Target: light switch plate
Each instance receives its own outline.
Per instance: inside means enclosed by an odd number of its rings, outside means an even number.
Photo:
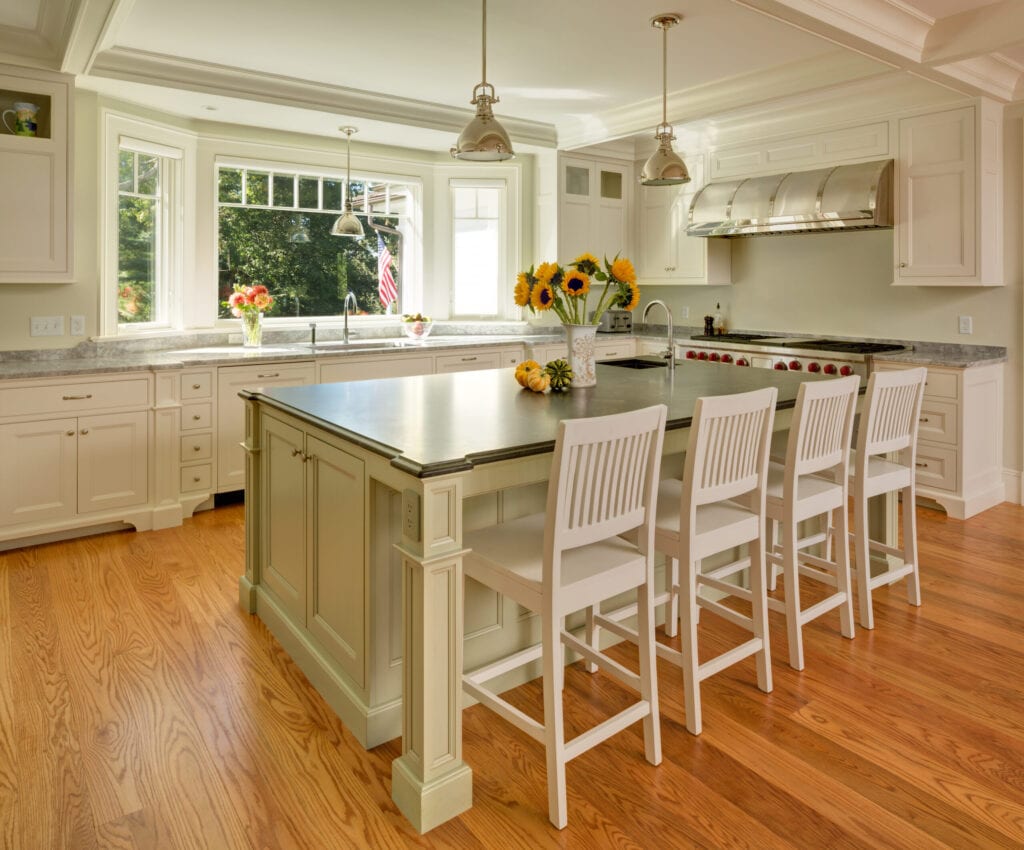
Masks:
[[[973,321],[971,316],[958,316],[959,328],[959,334],[973,334]]]
[[[70,335],[74,337],[84,336],[86,332],[85,325],[85,315],[72,315],[70,322]]]
[[[64,336],[64,316],[32,316],[30,320],[30,335],[34,337],[47,336]]]
[[[402,495],[402,532],[404,537],[412,542],[419,542],[421,538],[421,500],[418,494],[410,489],[405,489]]]

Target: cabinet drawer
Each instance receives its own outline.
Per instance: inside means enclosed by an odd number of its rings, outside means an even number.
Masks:
[[[212,434],[208,432],[180,437],[180,458],[182,463],[200,460],[206,460],[212,458]]]
[[[150,378],[143,378],[115,381],[95,381],[0,388],[0,417],[46,414],[67,414],[81,411],[128,407],[147,407],[150,403]]]
[[[202,464],[193,466],[183,467],[180,472],[180,490],[184,492],[206,490],[210,489],[212,480],[212,466],[209,464]]]
[[[180,393],[183,400],[212,397],[212,373],[208,371],[203,372],[192,372],[182,374],[180,378],[181,384]]]
[[[501,368],[502,364],[500,354],[496,351],[479,352],[438,356],[435,361],[437,373]]]
[[[927,441],[956,445],[958,441],[958,405],[951,402],[935,401],[926,397],[923,402],[919,420],[919,439]]]
[[[595,359],[602,360],[631,357],[635,355],[635,342],[632,340],[616,344],[602,343],[595,344]]]
[[[955,449],[919,442],[917,449],[916,466],[916,482],[918,486],[951,491],[955,491],[957,487],[957,453]]]
[[[932,368],[928,368],[924,395],[925,399],[933,398],[958,399],[958,377],[956,373],[937,371]]]
[[[181,430],[184,431],[210,428],[212,423],[212,403],[203,403],[183,404],[181,410]]]

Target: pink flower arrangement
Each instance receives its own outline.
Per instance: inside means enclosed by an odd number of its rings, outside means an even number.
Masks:
[[[267,287],[262,285],[246,286],[235,284],[233,292],[226,303],[234,317],[241,317],[243,313],[254,312],[265,312],[271,309],[275,299],[269,293]]]

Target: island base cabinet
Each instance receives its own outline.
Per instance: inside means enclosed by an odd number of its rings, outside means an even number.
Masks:
[[[0,427],[0,525],[35,524],[144,504],[148,501],[148,414],[142,411],[10,424]]]
[[[401,733],[397,704],[400,693],[400,679],[395,682],[391,692],[368,685],[368,668],[372,662],[367,653],[368,604],[367,515],[368,484],[363,461],[288,421],[264,414],[260,418],[260,489],[261,555],[257,585],[277,609],[277,616],[268,617],[258,602],[257,609],[298,664],[323,693],[350,730],[366,746],[374,746]],[[371,702],[379,698],[397,703],[382,721]]]

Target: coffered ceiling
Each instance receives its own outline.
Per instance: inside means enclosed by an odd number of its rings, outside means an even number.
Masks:
[[[845,87],[875,81],[887,87],[931,85],[1009,103],[1024,100],[1024,0],[630,0],[489,0],[487,75],[501,99],[495,110],[518,146],[566,148],[650,132],[661,117],[661,36],[648,21],[666,10],[683,14],[683,22],[669,33],[669,120],[680,125],[770,104],[791,96],[839,96]],[[75,73],[79,86],[184,116],[329,135],[342,123],[357,123],[363,140],[439,150],[447,149],[469,116],[468,100],[481,72],[481,5],[479,0],[288,0],[0,0],[0,61]]]

